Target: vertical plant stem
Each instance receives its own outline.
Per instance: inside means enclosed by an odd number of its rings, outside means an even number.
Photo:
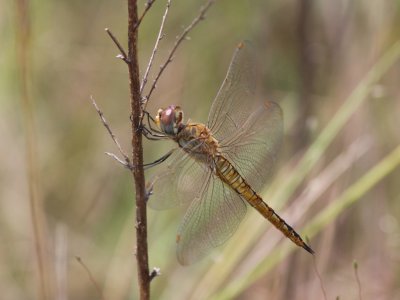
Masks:
[[[46,251],[47,247],[45,229],[45,223],[42,202],[39,191],[39,173],[37,163],[37,147],[35,133],[36,134],[32,99],[29,90],[29,61],[30,39],[29,0],[20,0],[16,2],[17,58],[17,65],[19,69],[21,100],[23,125],[25,133],[26,151],[26,165],[28,181],[30,210],[33,236],[38,273],[38,289],[39,299],[51,299],[51,288],[49,272],[50,269],[48,265],[49,261],[46,257]]]
[[[128,63],[130,87],[131,118],[132,124],[132,159],[133,167],[132,172],[134,180],[136,195],[136,253],[140,299],[150,299],[150,280],[148,262],[147,227],[147,216],[145,192],[145,182],[143,166],[143,158],[142,137],[140,128],[141,106],[140,87],[139,70],[137,56],[137,25],[138,21],[137,4],[137,0],[128,0]]]

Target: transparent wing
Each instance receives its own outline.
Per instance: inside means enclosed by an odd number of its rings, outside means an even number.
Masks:
[[[199,163],[181,148],[177,148],[164,164],[164,169],[154,176],[150,181],[148,189],[152,189],[152,193],[148,201],[148,205],[152,208],[158,210],[171,208],[188,202],[193,198],[192,194],[197,194],[201,188],[201,183],[208,177],[211,170],[203,164]]]
[[[272,177],[274,168],[273,167],[282,143],[283,129],[283,121],[282,112],[278,104],[271,102],[266,102],[251,114],[241,127],[237,129],[236,134],[228,139],[224,139],[220,142],[222,153],[232,164],[252,187],[254,190],[259,191]]]
[[[255,86],[254,57],[251,45],[247,42],[241,42],[236,49],[232,59],[225,79],[216,97],[213,102],[208,119],[208,129],[209,127],[218,141],[236,134],[236,130],[243,125],[254,110],[257,104],[255,96]]]
[[[201,189],[191,197],[192,202],[185,216],[178,232],[177,241],[177,257],[179,262],[183,265],[187,265],[195,262],[208,254],[210,250],[224,243],[237,229],[246,212],[246,206],[240,196],[220,180],[217,176],[210,172],[205,180],[200,183]]]
[[[273,166],[282,141],[283,129],[283,119],[282,112],[278,104],[268,101],[263,103],[255,98],[255,69],[254,56],[251,45],[247,42],[242,42],[235,51],[225,79],[211,107],[208,122],[208,126],[219,142],[223,153],[252,187],[257,191],[270,180],[273,170]]]

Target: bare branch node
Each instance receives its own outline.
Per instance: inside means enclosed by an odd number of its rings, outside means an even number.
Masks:
[[[124,49],[117,39],[113,34],[108,28],[105,28],[105,30],[114,43],[117,47],[121,53],[122,54],[119,54],[115,57],[122,59],[125,63],[129,64],[130,61],[129,60],[125,50]]]
[[[104,299],[100,286],[95,279],[90,270],[80,257],[76,256],[75,257],[75,258],[79,264],[83,267],[86,272],[88,276],[90,281],[91,281],[95,288],[101,299]]]
[[[155,277],[160,276],[161,276],[161,269],[157,267],[154,267],[152,271],[150,272],[149,277],[150,281],[152,281]]]
[[[128,162],[124,161],[116,156],[115,154],[109,152],[105,152],[105,154],[112,158],[122,165],[126,168],[130,170],[131,171],[133,170],[133,166]]]
[[[125,153],[118,141],[115,135],[111,129],[105,118],[103,113],[98,106],[93,96],[90,96],[91,101],[97,112],[104,126],[107,130],[112,139],[117,147],[122,156],[123,156],[126,163],[126,165],[131,165],[128,155]]]
[[[134,31],[137,30],[141,23],[143,19],[152,6],[154,4],[155,0],[147,0],[146,5],[145,3],[145,8],[142,14],[139,18],[137,22],[134,27]]]
[[[158,49],[158,45],[161,40],[164,36],[163,30],[164,26],[168,13],[171,2],[171,0],[167,0],[166,8],[162,19],[158,35],[148,64],[143,78],[141,83],[140,90],[140,94],[142,94],[144,88],[147,82],[149,73],[156,53]]]

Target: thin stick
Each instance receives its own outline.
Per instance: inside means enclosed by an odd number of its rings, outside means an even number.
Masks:
[[[143,164],[143,147],[142,142],[141,119],[142,111],[141,106],[140,83],[137,48],[138,36],[137,28],[139,23],[137,12],[137,0],[128,0],[128,65],[130,89],[131,122],[132,138],[132,165],[136,166],[132,171],[135,187],[136,219],[136,245],[137,253],[136,257],[139,291],[141,300],[146,300],[150,299],[150,278],[148,256],[147,229],[147,216],[146,191]]]
[[[85,270],[86,271],[89,278],[92,283],[95,287],[95,288],[98,293],[100,297],[100,298],[104,300],[104,296],[103,295],[100,287],[93,276],[90,270],[82,260],[80,257],[77,256],[75,257],[77,261]]]
[[[127,55],[124,49],[117,39],[113,34],[108,28],[105,28],[105,30],[109,36],[115,44],[121,53],[120,55],[117,55],[117,57],[122,59],[124,62],[128,64],[129,62]]]
[[[140,25],[143,19],[152,6],[154,4],[155,0],[148,0],[145,5],[145,8],[142,14],[139,18],[137,22],[133,28],[134,31],[136,31],[136,30]]]
[[[316,259],[315,255],[313,255],[313,266],[318,279],[320,284],[320,287],[322,291],[323,295],[323,299],[326,300],[327,300],[327,296],[326,292],[321,275],[319,271],[317,266]],[[306,239],[308,244],[309,244],[309,241],[307,237]]]
[[[97,112],[105,128],[106,128],[112,139],[116,145],[119,151],[124,158],[128,166],[129,165],[130,167],[130,160],[126,153],[123,150],[117,139],[106,120],[103,113],[98,106],[93,96],[90,96],[91,101]]]
[[[120,55],[117,55],[117,57],[122,59],[122,60],[128,64],[129,62],[128,56],[127,56],[126,52],[118,40],[108,28],[105,28],[105,30],[108,34],[117,47],[121,53]],[[135,25],[133,29],[135,32],[137,28],[138,28],[142,21],[145,16],[152,6],[154,4],[155,0],[148,0],[146,4],[145,5],[145,9]]]
[[[105,152],[105,154],[116,160],[118,163],[122,164],[122,165],[130,170],[134,169],[133,168],[133,166],[127,162],[124,161],[114,154],[109,152]]]
[[[156,52],[158,48],[159,41],[164,37],[163,30],[166,18],[167,17],[171,1],[172,0],[167,0],[167,3],[165,11],[162,20],[157,38],[148,64],[140,87],[140,93],[142,94],[144,88],[147,82],[148,75],[152,65],[155,55]]]
[[[206,12],[207,12],[209,8],[213,5],[216,0],[209,0],[200,10],[198,15],[195,17],[190,25],[186,27],[179,37],[178,37],[167,58],[163,65],[160,66],[160,68],[159,72],[155,78],[149,92],[146,97],[145,96],[146,101],[144,105],[144,110],[146,109],[147,103],[152,93],[156,87],[157,82],[169,63],[171,62],[175,53],[179,46],[186,37],[189,32],[201,21],[204,20]],[[143,115],[142,118],[143,120]]]
[[[357,261],[354,260],[353,265],[355,275],[357,283],[358,288],[359,300],[362,300],[362,294],[361,283],[358,273],[358,265]]]

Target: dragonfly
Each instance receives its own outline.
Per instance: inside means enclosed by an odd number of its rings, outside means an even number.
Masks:
[[[248,42],[241,42],[236,48],[226,76],[210,109],[207,124],[193,122],[189,120],[185,123],[183,111],[179,106],[171,105],[164,109],[159,109],[155,118],[148,115],[149,126],[144,133],[149,139],[170,139],[177,143],[176,147],[155,163],[165,162],[164,169],[154,176],[148,184],[150,192],[148,204],[153,209],[165,209],[187,204],[188,208],[179,228],[176,239],[177,245],[177,258],[180,264],[185,265],[191,264],[203,258],[213,249],[223,244],[234,234],[245,215],[248,205],[254,208],[295,244],[314,254],[312,250],[295,230],[287,223],[263,200],[259,193],[263,186],[270,182],[273,174],[273,167],[282,143],[283,129],[283,115],[279,104],[269,101],[258,101],[255,95],[255,80],[253,56]]]

